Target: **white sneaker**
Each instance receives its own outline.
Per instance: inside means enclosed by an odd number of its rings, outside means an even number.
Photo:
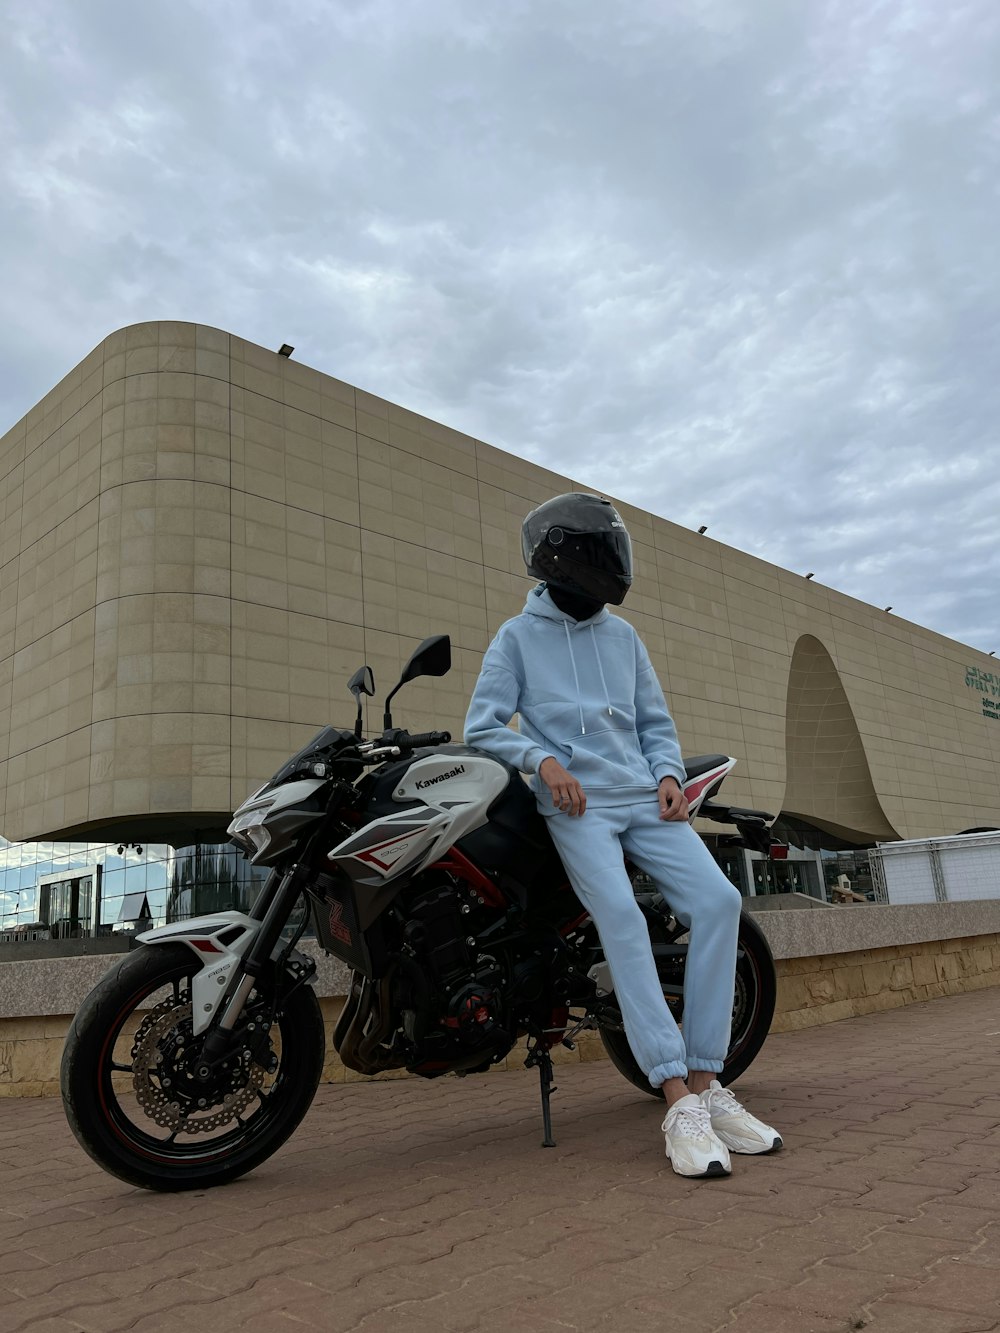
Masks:
[[[709,1113],[713,1133],[733,1152],[744,1154],[764,1154],[782,1149],[782,1139],[775,1130],[749,1113],[729,1089],[723,1087],[717,1079],[710,1084],[710,1088],[700,1094],[701,1103]]]
[[[714,1134],[710,1112],[696,1094],[687,1094],[672,1105],[668,1110],[662,1126],[666,1142],[666,1153],[675,1172],[685,1177],[728,1176],[731,1171],[730,1155],[726,1145]]]

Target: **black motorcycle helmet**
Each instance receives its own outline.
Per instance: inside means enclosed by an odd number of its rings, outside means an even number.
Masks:
[[[549,500],[528,514],[522,526],[522,552],[529,573],[550,585],[576,595],[615,605],[622,604],[632,583],[633,569],[631,542],[621,518],[610,502],[592,494],[570,493]]]

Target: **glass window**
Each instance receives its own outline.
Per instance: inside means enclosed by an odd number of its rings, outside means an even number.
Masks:
[[[146,889],[146,866],[144,862],[137,863],[126,859],[125,866],[125,892],[129,894],[138,893],[144,893]]]
[[[61,938],[65,938],[70,934],[72,925],[72,896],[73,885],[71,880],[53,882],[48,885],[48,904],[45,919],[51,930]]]
[[[752,867],[755,895],[765,895],[776,891],[771,874],[771,861],[755,858],[752,861]]]
[[[115,923],[118,918],[125,892],[125,873],[121,867],[104,871],[102,887],[102,910],[101,915],[102,923]]]
[[[160,861],[147,863],[147,890],[166,889],[168,876],[166,863]]]
[[[723,849],[713,854],[723,872],[733,885],[738,888],[742,895],[746,896],[748,892],[747,879],[743,849]]]
[[[93,876],[83,876],[79,881],[77,906],[76,913],[80,931],[90,934],[91,922],[93,903]]]
[[[36,885],[40,876],[53,872],[54,867],[48,860],[37,865],[26,865],[21,867],[19,873],[19,886],[20,890],[33,889]]]

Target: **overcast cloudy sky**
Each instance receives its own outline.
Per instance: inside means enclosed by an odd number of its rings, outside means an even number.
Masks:
[[[681,523],[708,526],[714,537],[973,644],[1000,653],[1000,295],[1000,9],[995,0],[623,0],[296,0],[294,6],[245,0],[34,0],[5,10],[0,71],[0,431],[12,423],[109,331],[140,319],[177,318],[211,323],[272,347],[291,341],[298,359]]]

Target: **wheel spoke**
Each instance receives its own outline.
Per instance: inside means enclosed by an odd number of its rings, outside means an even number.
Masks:
[[[127,1064],[115,1061],[111,1061],[111,1070],[114,1072],[133,1073],[133,1067],[131,1064]]]

